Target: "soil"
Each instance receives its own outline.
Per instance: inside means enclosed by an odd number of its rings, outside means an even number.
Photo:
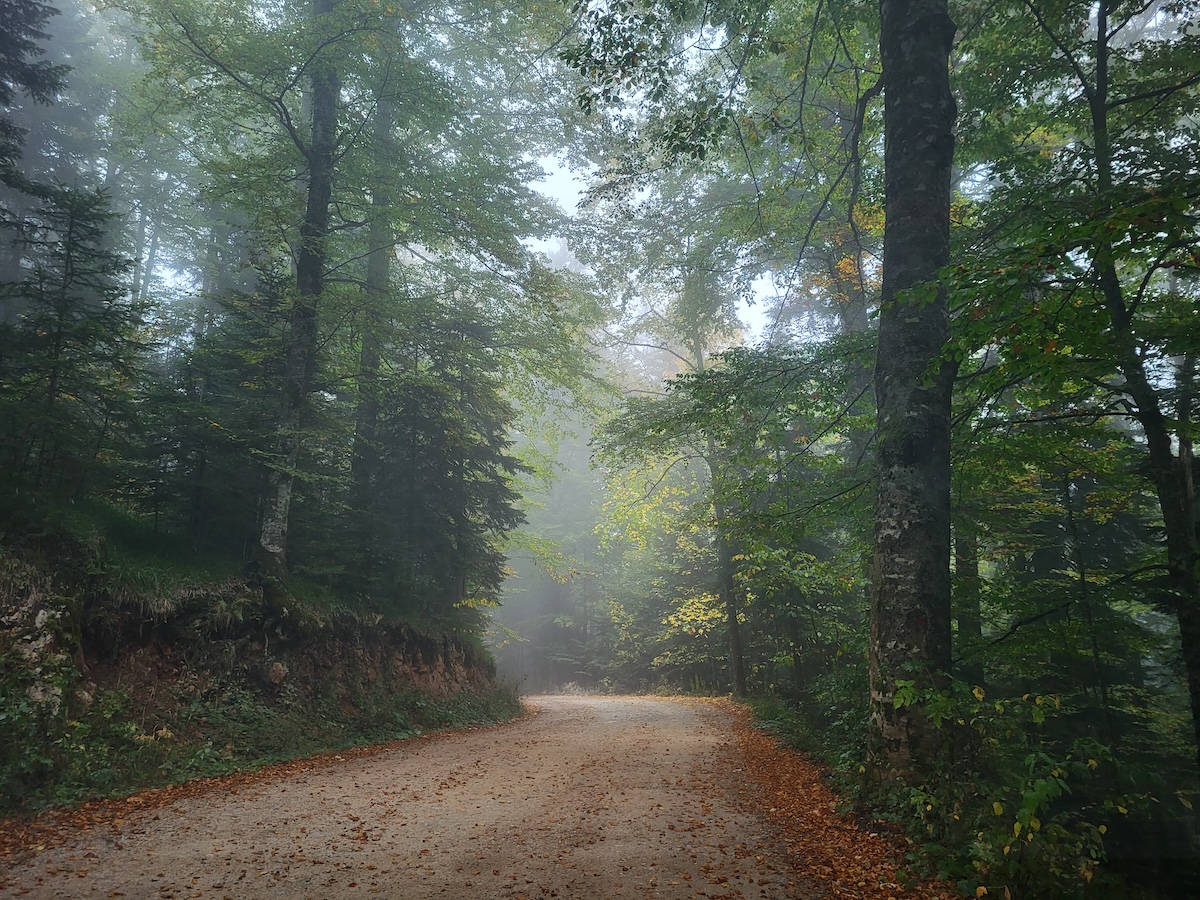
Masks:
[[[86,831],[63,824],[32,831],[27,845],[0,862],[0,895],[7,897],[252,898],[355,898],[376,895],[404,900],[534,900],[538,898],[637,898],[739,900],[784,898],[945,896],[935,887],[901,889],[895,882],[886,841],[836,817],[830,795],[821,793],[810,816],[782,815],[766,778],[773,744],[761,734],[750,738],[734,705],[654,698],[556,697],[529,700],[530,715],[507,726],[442,734],[364,754],[331,755],[311,764],[215,782],[202,791],[152,802],[123,801]],[[830,844],[828,855],[809,845]]]

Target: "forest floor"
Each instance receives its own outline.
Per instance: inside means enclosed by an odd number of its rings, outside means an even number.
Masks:
[[[528,700],[529,714],[509,725],[437,734],[366,751],[353,751],[95,804],[29,824],[0,823],[0,895],[13,897],[246,898],[344,898],[374,895],[402,899],[508,900],[645,898],[731,900],[790,898],[930,898],[958,896],[947,885],[898,885],[903,838],[862,827],[837,814],[837,804],[814,766],[751,726],[747,712],[729,702],[634,697],[539,697]]]

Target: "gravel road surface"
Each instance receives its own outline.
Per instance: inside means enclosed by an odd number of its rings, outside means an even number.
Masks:
[[[531,697],[532,715],[506,726],[438,735],[358,759],[337,759],[299,774],[229,791],[218,789],[157,809],[133,814],[117,826],[74,835],[64,844],[0,861],[0,896],[71,898],[364,898],[494,900],[557,898],[709,898],[713,900],[807,897],[769,823],[753,806],[729,722],[720,710],[699,702],[663,698]]]

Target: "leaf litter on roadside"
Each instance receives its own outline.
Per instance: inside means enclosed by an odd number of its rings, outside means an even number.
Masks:
[[[788,748],[755,726],[751,712],[730,700],[706,701],[730,722],[736,736],[738,758],[753,790],[755,803],[778,830],[798,875],[811,881],[832,897],[848,900],[948,900],[962,896],[952,885],[931,880],[909,885],[901,883],[904,854],[910,849],[903,836],[886,830],[867,831],[838,811],[839,798],[822,778],[822,770],[816,763]]]

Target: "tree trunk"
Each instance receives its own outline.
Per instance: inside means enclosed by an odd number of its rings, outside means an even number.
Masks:
[[[748,692],[742,640],[739,619],[738,596],[734,579],[733,550],[725,535],[721,520],[723,510],[718,505],[718,544],[720,579],[720,594],[724,605],[729,645],[730,676],[732,693],[736,697],[746,697]]]
[[[982,581],[979,568],[978,536],[970,527],[961,527],[954,537],[955,572],[958,589],[954,605],[956,613],[958,651],[963,662],[961,672],[963,679],[974,685],[983,685],[985,678],[980,656],[982,649],[981,595]]]
[[[1071,561],[1074,565],[1080,609],[1083,613],[1084,623],[1087,630],[1095,689],[1110,746],[1115,749],[1118,744],[1118,734],[1112,713],[1110,693],[1098,636],[1089,583],[1089,572],[1084,553],[1084,538],[1075,514],[1071,478],[1064,472],[1062,478],[1062,488],[1061,495],[1071,552]]]
[[[323,287],[332,187],[340,81],[331,61],[318,55],[311,64],[311,139],[306,152],[309,174],[305,216],[301,227],[296,266],[297,293],[290,314],[275,464],[270,473],[264,498],[257,556],[265,578],[268,605],[279,608],[285,594],[286,556],[290,509],[301,442],[300,431],[314,376],[318,342],[318,306]],[[336,0],[314,0],[312,10],[313,27],[319,28],[321,18],[333,10]]]
[[[710,474],[715,526],[719,593],[725,613],[728,642],[731,689],[734,697],[746,697],[747,686],[742,639],[739,620],[738,595],[734,575],[735,569],[733,557],[735,550],[728,536],[728,512],[721,498],[724,461],[714,439],[708,436],[707,443],[708,454],[707,459]]]
[[[351,471],[358,510],[361,514],[369,509],[378,459],[377,436],[379,409],[378,380],[381,346],[379,334],[380,322],[380,305],[389,290],[395,238],[390,218],[391,197],[388,188],[388,168],[395,163],[391,152],[391,136],[394,120],[394,103],[381,97],[376,107],[373,133],[375,174],[372,198],[372,215],[369,233],[370,246],[366,277],[367,302],[360,348],[358,388],[359,392],[351,466]]]
[[[885,239],[876,387],[878,402],[878,479],[870,647],[870,702],[869,757],[880,777],[910,780],[927,776],[942,755],[943,740],[919,703],[895,704],[899,680],[911,681],[916,692],[942,685],[951,663],[950,550],[950,421],[953,366],[935,364],[948,339],[948,305],[944,290],[936,287],[937,272],[949,261],[949,211],[955,104],[949,88],[948,61],[955,29],[945,0],[881,0],[881,47],[885,100]]]

